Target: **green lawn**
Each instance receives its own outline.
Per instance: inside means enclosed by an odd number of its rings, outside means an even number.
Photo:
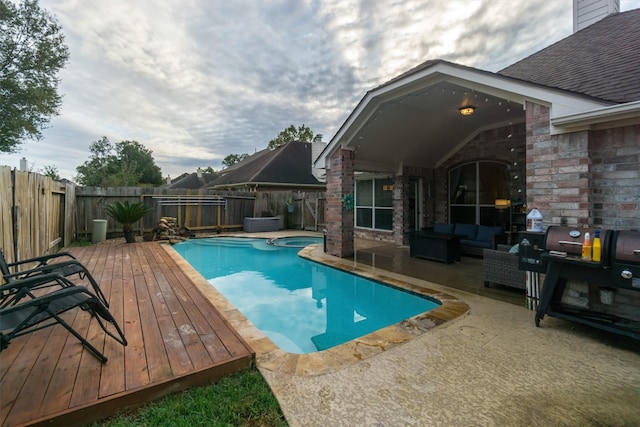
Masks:
[[[132,412],[120,414],[94,426],[124,427],[135,426],[169,426],[173,427],[208,426],[286,426],[287,424],[277,401],[259,371],[254,368],[221,379],[218,383],[205,387],[195,388],[169,396]]]

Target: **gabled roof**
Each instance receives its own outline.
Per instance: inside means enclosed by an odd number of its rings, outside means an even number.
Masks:
[[[545,86],[569,91],[616,103],[623,103],[640,100],[640,8],[629,11],[613,14],[522,60],[498,72],[498,74]]]
[[[325,185],[319,181],[311,174],[312,152],[311,143],[293,141],[271,150],[266,149],[249,156],[240,162],[222,171],[222,176],[206,187],[230,187],[263,185],[302,186],[312,186],[321,187]]]
[[[196,189],[202,187],[218,178],[219,174],[202,173],[200,178],[197,173],[185,174],[172,181],[170,184],[166,184],[160,187],[166,189]]]

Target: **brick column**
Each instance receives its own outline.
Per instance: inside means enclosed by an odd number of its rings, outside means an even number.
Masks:
[[[542,213],[544,226],[555,225],[581,226],[592,225],[590,211],[591,205],[589,135],[587,131],[558,135],[550,135],[550,115],[549,108],[530,102],[526,102],[526,116],[527,206],[528,210],[535,207]]]
[[[405,175],[399,176],[397,174],[394,178],[393,205],[393,232],[394,242],[399,245],[408,244],[408,236],[404,234],[408,227],[408,221],[409,217],[408,212],[409,202],[406,196],[408,184],[408,179]]]
[[[332,255],[340,257],[347,257],[353,255],[354,251],[354,210],[344,210],[342,201],[345,194],[354,195],[354,152],[340,149],[333,154],[330,160],[330,168],[326,171],[327,183],[327,206],[326,210],[327,218],[327,252]]]

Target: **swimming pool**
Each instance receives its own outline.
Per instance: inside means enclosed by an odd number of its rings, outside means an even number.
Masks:
[[[300,354],[311,353],[338,345],[379,329],[441,306],[438,301],[423,297],[298,257],[298,247],[268,245],[265,239],[243,238],[211,238],[188,240],[172,247],[269,338],[284,351]]]

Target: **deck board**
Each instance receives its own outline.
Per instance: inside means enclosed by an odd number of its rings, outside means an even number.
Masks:
[[[124,331],[129,345],[124,347],[105,335],[94,319],[79,309],[63,315],[68,322],[108,357],[109,362],[102,364],[59,324],[15,339],[0,355],[0,426],[40,425],[83,425],[125,409],[140,405],[174,391],[215,381],[222,376],[247,368],[253,363],[253,351],[231,327],[157,242],[130,244],[111,244],[74,248],[70,250],[92,273],[109,301],[110,311]],[[74,277],[73,282],[88,285],[87,279],[81,280]]]

